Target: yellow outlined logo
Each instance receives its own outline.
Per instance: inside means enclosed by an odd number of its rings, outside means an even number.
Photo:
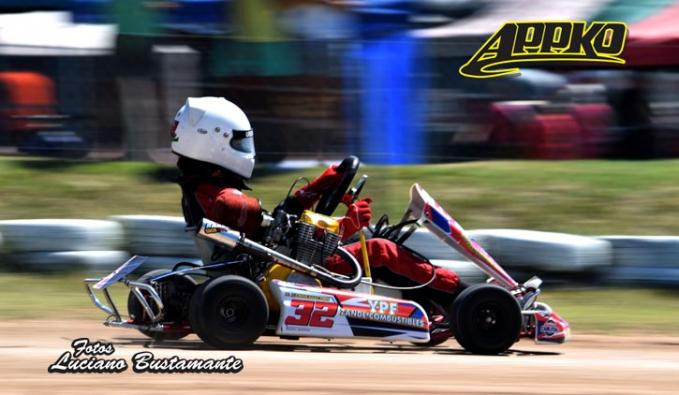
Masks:
[[[520,72],[519,68],[521,64],[533,62],[598,62],[620,64],[625,64],[625,60],[618,56],[623,52],[628,32],[626,24],[622,22],[613,22],[593,21],[588,26],[586,21],[510,21],[503,24],[459,70],[460,74],[466,77],[481,79],[516,74]]]

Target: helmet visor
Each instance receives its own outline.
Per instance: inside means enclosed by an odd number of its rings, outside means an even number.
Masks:
[[[233,136],[230,142],[231,147],[237,151],[249,154],[255,154],[254,139],[254,134],[253,130],[249,130],[245,131],[241,130],[233,130]]]

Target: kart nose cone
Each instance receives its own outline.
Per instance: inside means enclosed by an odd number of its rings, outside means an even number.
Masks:
[[[571,332],[569,323],[554,312],[549,312],[537,311],[535,314],[535,339],[536,343],[561,344],[569,340]]]

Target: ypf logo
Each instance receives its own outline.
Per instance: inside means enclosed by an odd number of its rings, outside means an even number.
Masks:
[[[387,314],[392,315],[396,314],[398,307],[397,303],[375,300],[368,300],[370,307],[371,313]]]
[[[621,22],[593,22],[588,25],[582,21],[565,21],[521,22],[506,22],[491,36],[474,55],[470,60],[460,67],[459,71],[461,75],[471,78],[490,78],[520,73],[519,66],[531,62],[596,62],[624,64],[625,60],[618,56],[623,52],[627,36],[627,25]]]

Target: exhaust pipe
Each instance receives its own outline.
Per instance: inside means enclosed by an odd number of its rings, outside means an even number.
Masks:
[[[239,232],[232,230],[225,226],[204,218],[197,235],[200,237],[214,242],[220,245],[233,250],[239,250],[266,260],[271,260],[289,268],[329,283],[342,288],[354,288],[360,283],[362,276],[361,266],[357,260],[343,248],[340,247],[336,250],[352,263],[355,268],[353,277],[344,276],[339,274],[328,271],[321,267],[317,266],[311,266],[291,258],[281,253],[249,239]]]

